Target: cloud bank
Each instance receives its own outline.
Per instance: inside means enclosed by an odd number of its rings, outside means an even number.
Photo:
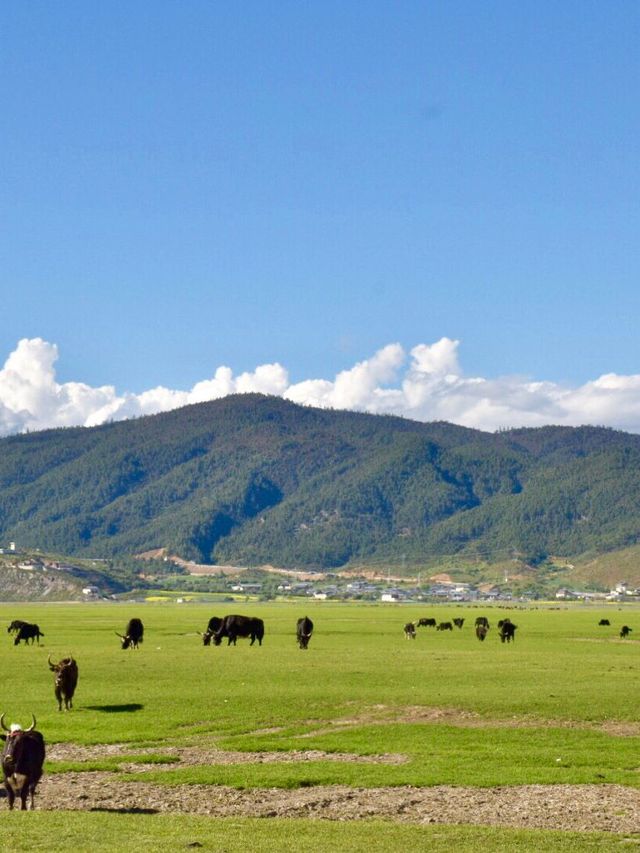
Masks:
[[[311,379],[291,384],[287,369],[278,363],[259,365],[255,370],[234,376],[231,367],[219,366],[211,378],[200,381],[189,390],[175,390],[160,386],[138,394],[117,392],[113,385],[94,387],[78,382],[58,383],[55,375],[58,347],[40,338],[21,339],[0,370],[0,435],[65,426],[94,426],[108,421],[152,414],[237,393],[258,392],[282,397],[306,405],[399,415],[420,421],[443,420],[488,431],[519,426],[538,427],[546,424],[575,425],[596,424],[640,433],[640,375],[605,374],[578,387],[569,387],[549,381],[535,381],[514,375],[491,379],[463,374],[458,357],[459,342],[445,337],[434,343],[415,345],[408,353],[397,343],[387,345],[370,357],[339,373],[332,379]]]

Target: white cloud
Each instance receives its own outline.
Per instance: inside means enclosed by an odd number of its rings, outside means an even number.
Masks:
[[[343,409],[355,409],[371,411],[371,407],[383,406],[385,397],[387,393],[382,386],[394,380],[405,358],[402,348],[399,344],[391,344],[378,351],[371,359],[360,362],[350,369],[340,372],[333,382],[326,380],[310,380],[290,386],[283,395],[288,399],[302,404]]]
[[[0,374],[0,434],[7,434],[12,432],[82,424],[95,412],[115,398],[115,389],[110,386],[94,388],[84,384],[73,382],[58,384],[55,379],[54,365],[58,357],[57,347],[39,338],[21,340],[8,358]]]
[[[287,370],[279,363],[260,365],[253,371],[234,375],[230,367],[221,366],[189,390],[175,390],[160,386],[138,394],[118,393],[113,386],[92,387],[78,382],[57,383],[56,376],[57,346],[39,338],[20,340],[0,371],[0,435],[59,426],[91,425],[159,412],[236,393],[259,392],[281,396],[300,404],[400,415],[419,420],[444,420],[485,430],[519,426],[540,426],[548,423],[571,425],[590,423],[640,432],[640,375],[624,376],[608,373],[577,387],[516,376],[489,378],[464,375],[458,360],[459,342],[445,337],[434,343],[415,345],[408,354],[396,343],[385,346],[374,355],[337,374],[333,379],[313,378],[290,385]]]

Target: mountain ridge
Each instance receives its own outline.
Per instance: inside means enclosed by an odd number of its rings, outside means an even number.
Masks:
[[[606,552],[640,543],[640,437],[603,427],[549,426],[487,433],[443,422],[424,423],[393,416],[303,407],[277,397],[245,393],[156,415],[87,428],[56,429],[0,439],[0,538],[81,557],[131,554],[162,547],[196,562],[329,568],[367,560],[398,564],[445,555],[499,559],[515,553],[535,563],[551,554],[574,555]]]

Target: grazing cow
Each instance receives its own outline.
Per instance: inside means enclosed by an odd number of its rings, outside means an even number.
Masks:
[[[209,620],[206,631],[202,633],[203,643],[206,647],[210,645],[212,639],[221,626],[223,621],[220,617],[213,616]]]
[[[404,625],[404,634],[407,639],[416,639],[416,628],[415,623],[411,622]]]
[[[486,625],[481,624],[476,626],[475,631],[477,639],[481,641],[484,641],[486,637],[489,630]]]
[[[488,630],[490,627],[489,621],[488,621],[487,617],[482,616],[478,616],[475,621],[475,626],[485,626]]]
[[[228,645],[236,645],[236,641],[238,637],[250,637],[250,645],[254,645],[256,638],[261,646],[264,635],[264,623],[262,619],[234,614],[225,616],[220,627],[214,636],[214,643],[217,647],[225,636],[228,638]]]
[[[436,627],[436,618],[422,618],[418,620],[417,626]]]
[[[26,799],[30,794],[30,807],[34,810],[34,797],[35,789],[41,777],[45,753],[45,746],[42,734],[35,730],[36,720],[32,714],[32,725],[24,731],[18,724],[12,724],[10,728],[5,727],[4,712],[0,717],[0,725],[7,734],[0,734],[0,738],[5,741],[1,759],[4,782],[7,794],[9,808],[13,810],[16,794],[20,797],[22,810],[27,810]]]
[[[633,629],[626,625],[623,625],[620,632],[620,637],[622,638],[626,638],[632,630]]]
[[[124,650],[130,647],[133,648],[138,648],[139,643],[143,643],[143,637],[144,629],[142,621],[136,617],[129,620],[125,635],[122,635],[117,632],[114,633],[122,639],[122,649]]]
[[[307,649],[314,627],[312,620],[306,616],[297,620],[296,631],[297,640],[300,649]]]
[[[8,627],[7,630],[8,633],[16,632],[24,625],[29,624],[21,620],[13,620]]]
[[[441,622],[436,626],[436,630],[438,631],[453,630],[453,626],[451,622],[449,621],[445,621],[447,622]]]
[[[499,633],[500,638],[503,643],[506,641],[508,643],[515,640],[515,633],[517,626],[508,619],[502,620],[502,621]]]
[[[40,636],[44,637],[44,633],[41,633],[37,624],[23,623],[18,630],[14,641],[14,645],[18,645],[23,639],[26,645],[30,639],[32,645],[35,639],[39,643]]]
[[[459,618],[459,617],[453,619],[453,623],[458,629],[462,629],[464,622],[464,618]]]
[[[601,618],[598,624],[600,626],[608,626],[611,624],[610,623],[609,619]]]
[[[62,711],[62,703],[64,699],[65,710],[71,709],[73,696],[77,685],[78,677],[78,669],[76,661],[71,657],[64,658],[57,664],[52,663],[50,654],[48,660],[50,670],[55,673],[54,686],[54,691],[58,704],[59,711]]]

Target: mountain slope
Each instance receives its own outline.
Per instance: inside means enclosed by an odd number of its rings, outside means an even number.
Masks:
[[[606,429],[550,427],[489,434],[444,423],[419,423],[399,418],[312,409],[262,395],[239,395],[146,418],[87,429],[52,430],[0,440],[0,538],[68,554],[113,555],[166,547],[180,556],[201,562],[272,563],[285,566],[336,566],[355,560],[403,560],[443,554],[502,556],[516,551],[533,560],[554,552],[567,555],[625,547],[640,541],[640,437]]]

